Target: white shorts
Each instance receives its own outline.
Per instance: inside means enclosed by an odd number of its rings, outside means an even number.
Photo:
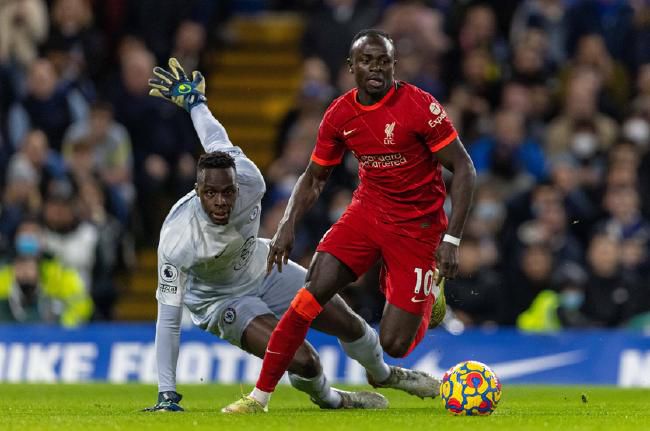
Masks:
[[[257,293],[225,300],[220,303],[214,313],[207,330],[234,345],[240,347],[242,335],[251,321],[258,316],[268,314],[274,315],[279,319],[288,308],[298,290],[304,286],[307,270],[293,261],[289,261],[289,265],[284,265],[281,274],[275,266],[271,273],[264,278]]]

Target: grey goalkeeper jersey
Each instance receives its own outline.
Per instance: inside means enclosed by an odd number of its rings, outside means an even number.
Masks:
[[[238,194],[228,225],[215,225],[203,210],[198,196],[192,191],[178,201],[171,210],[161,229],[158,253],[158,286],[156,296],[160,304],[180,306],[184,303],[191,312],[194,324],[204,329],[211,327],[211,320],[217,318],[213,312],[221,300],[235,296],[243,296],[258,288],[260,280],[265,274],[268,243],[257,238],[260,221],[261,200],[265,192],[264,179],[256,166],[239,148],[232,145],[223,126],[213,117],[206,105],[202,104],[191,110],[191,116],[197,133],[206,152],[223,151],[234,157],[236,164]]]

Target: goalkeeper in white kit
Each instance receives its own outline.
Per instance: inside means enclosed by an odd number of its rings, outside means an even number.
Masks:
[[[158,315],[156,329],[156,353],[158,373],[158,403],[147,411],[182,411],[181,396],[176,390],[176,368],[178,359],[182,306],[186,304],[195,325],[262,359],[272,331],[305,281],[306,269],[291,261],[267,274],[266,267],[269,240],[258,238],[261,202],[265,189],[264,179],[256,166],[239,147],[233,146],[223,126],[213,117],[206,104],[204,78],[196,70],[189,79],[175,58],[170,58],[168,70],[158,67],[154,68],[154,78],[150,79],[151,95],[171,101],[189,112],[205,152],[198,161],[196,187],[173,206],[162,226],[158,250]],[[377,333],[347,306],[337,294],[313,323],[314,329],[336,336],[346,353],[364,367],[370,379],[379,386],[399,389],[420,397],[436,397],[439,386],[438,380],[425,373],[386,365]],[[315,404],[326,409],[351,408],[387,408],[388,402],[382,395],[374,392],[348,392],[332,388],[324,375],[317,353],[306,341],[298,350],[289,367],[290,382],[297,389],[306,393]],[[251,398],[249,402],[237,407],[243,410],[221,409],[225,413],[266,412],[266,406]]]

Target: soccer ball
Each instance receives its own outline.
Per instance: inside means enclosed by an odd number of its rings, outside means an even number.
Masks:
[[[441,397],[445,408],[454,415],[490,415],[496,408],[501,396],[501,386],[496,375],[487,365],[477,361],[465,361],[456,365],[446,372],[442,379],[441,390]]]

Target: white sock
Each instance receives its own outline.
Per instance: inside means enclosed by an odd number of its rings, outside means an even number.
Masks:
[[[295,374],[289,373],[289,378],[293,387],[308,394],[316,403],[322,407],[331,408],[338,408],[342,404],[341,395],[332,389],[324,374],[322,372],[317,376],[310,379],[303,378]]]
[[[383,350],[380,344],[378,335],[374,329],[364,322],[365,326],[365,334],[358,339],[348,343],[338,340],[342,347],[349,357],[359,362],[366,370],[369,375],[377,382],[384,382],[390,375],[390,367],[385,363],[383,355]]]
[[[251,393],[250,392],[249,396],[254,399],[258,402],[263,406],[266,407],[268,404],[272,393],[259,390],[256,386]]]

